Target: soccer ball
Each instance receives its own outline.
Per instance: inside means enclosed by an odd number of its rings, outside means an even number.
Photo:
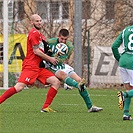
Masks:
[[[60,55],[64,55],[68,53],[68,48],[66,44],[62,43],[58,43],[55,48],[55,53],[57,53],[57,55],[62,56]]]

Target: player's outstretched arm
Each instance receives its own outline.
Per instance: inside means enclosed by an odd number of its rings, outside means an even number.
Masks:
[[[50,62],[55,65],[59,62],[58,61],[55,57],[51,57],[44,53],[38,48],[37,49],[33,49],[34,53],[39,56],[46,61]]]

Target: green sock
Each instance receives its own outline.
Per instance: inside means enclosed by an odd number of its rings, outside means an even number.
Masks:
[[[128,92],[124,92],[124,97],[129,97],[129,98],[133,97],[133,90],[129,90]]]
[[[90,109],[92,105],[92,101],[91,100],[88,92],[85,86],[85,90],[82,92],[78,89],[80,94],[85,102],[88,109]],[[77,82],[73,79],[69,77],[67,77],[64,81],[65,83],[76,88],[78,88],[78,82]]]
[[[90,98],[90,96],[85,86],[84,89],[85,87],[84,91],[81,92],[79,89],[79,92],[83,99],[86,104],[86,105],[89,110],[92,106],[92,102]]]
[[[131,98],[125,98],[124,105],[124,115],[125,115],[129,116],[129,114],[130,116],[129,111],[131,100]]]
[[[69,77],[68,77],[63,81],[70,86],[72,86],[76,88],[78,88],[78,82],[77,82],[73,79]]]

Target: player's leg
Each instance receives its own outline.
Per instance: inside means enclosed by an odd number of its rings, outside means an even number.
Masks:
[[[124,107],[124,111],[123,120],[128,120],[132,119],[130,113],[129,112],[131,100],[131,98],[125,98],[124,103],[125,103]]]
[[[133,96],[133,86],[132,86],[129,84],[125,84],[126,92],[123,92],[124,100],[124,113],[123,120],[132,120],[132,118],[130,114],[130,109],[131,99]]]
[[[64,68],[62,69],[57,70],[55,73],[55,74],[60,80],[65,81],[63,82],[72,87],[73,87],[77,88],[81,90],[85,88],[83,87],[85,83],[84,82],[83,80],[79,79],[79,81],[82,81],[80,83],[76,81],[72,78],[71,78],[69,74],[71,73],[75,73],[73,68],[67,64],[64,64]]]
[[[64,80],[65,83],[76,88],[78,88],[80,94],[84,100],[86,104],[88,109],[90,109],[92,107],[92,103],[89,95],[87,90],[86,89],[85,85],[84,87],[85,82],[82,82],[82,80],[79,76],[79,80],[80,82],[79,83],[72,78],[70,76],[69,78],[67,74],[61,71],[58,71],[57,75],[60,79]],[[74,72],[73,75],[76,75]],[[77,77],[78,79],[78,76]]]
[[[132,118],[129,112],[130,110],[131,98],[132,97],[128,96],[128,92],[129,92],[131,91],[125,92],[119,91],[118,93],[119,103],[120,104],[118,104],[120,109],[122,110],[123,109],[124,110],[123,113],[124,111],[123,116],[123,120],[132,120]],[[126,85],[127,87],[127,84]]]
[[[85,80],[80,77],[75,73],[73,68],[67,64],[65,64],[65,69],[61,70],[68,74],[68,77],[70,77],[66,79],[66,83],[70,85],[70,83],[72,80],[77,82],[79,92],[85,103],[87,107],[89,112],[97,112],[102,110],[104,109],[94,106],[92,106],[92,102],[89,94],[86,88],[85,84]]]
[[[18,83],[16,83],[16,85],[10,88],[3,93],[0,97],[0,105],[2,103],[7,99],[18,92],[19,92],[24,89],[24,86],[25,88],[26,84],[30,84],[26,81],[25,80],[27,76],[28,78],[28,74],[31,75],[32,75],[32,72],[23,71],[21,75],[20,76],[19,81],[18,79]],[[31,79],[30,76],[29,79]]]
[[[17,83],[15,86],[11,87],[3,93],[0,97],[0,105],[2,103],[7,99],[21,90],[27,85],[23,83]]]
[[[90,96],[84,84],[84,91],[80,91],[79,89],[79,93],[85,102],[88,109],[90,109],[92,106],[92,102],[90,98]],[[70,73],[70,77],[77,81],[78,82],[82,81],[81,80],[81,78],[74,72],[72,73]]]
[[[51,87],[50,88],[47,93],[45,102],[44,103],[42,107],[41,112],[57,112],[55,111],[54,110],[50,108],[50,106],[57,93],[57,90],[55,88]]]
[[[63,81],[70,86],[72,86],[76,88],[78,88],[78,82],[77,82],[73,79],[69,77],[67,73],[66,73],[60,69],[61,70],[58,70],[55,74],[55,76],[59,79]]]
[[[39,73],[38,80],[45,85],[46,84],[51,84],[50,89],[49,89],[47,94],[46,99],[42,107],[41,112],[56,112],[50,108],[50,106],[58,91],[58,89],[60,86],[60,81],[56,78],[54,74],[48,70],[44,68],[43,68],[41,72]]]
[[[82,81],[81,80],[81,77],[79,76],[73,71],[74,72],[70,72],[69,75],[69,76],[78,82]]]
[[[84,101],[85,102],[88,109],[88,112],[97,112],[103,110],[101,107],[92,106],[92,102],[88,91],[87,90],[85,84],[84,86],[84,90],[83,91],[79,90],[79,92]],[[78,82],[80,82],[82,79],[74,72],[72,73],[70,73],[70,77],[74,79]]]
[[[129,84],[125,84],[126,92],[125,93],[125,97],[132,98],[133,96],[133,70],[127,70],[129,77]]]
[[[61,70],[59,70],[59,71],[55,73],[56,77],[58,77],[60,80],[65,81],[63,82],[70,86],[77,88],[82,91],[84,90],[84,83],[85,85],[84,79],[80,80],[82,81],[78,83],[78,82],[68,76],[68,74],[67,74]]]
[[[3,93],[0,97],[0,105],[2,103],[7,99],[18,92],[16,91],[15,87],[12,87],[10,88]]]
[[[68,75],[70,78],[69,73],[75,70],[70,66],[67,64],[65,64],[65,68],[61,71],[63,71],[68,74]],[[64,89],[67,90],[72,90],[73,88],[73,86],[69,86],[68,84],[64,83]]]
[[[73,88],[73,87],[68,85],[65,83],[64,82],[63,88],[66,90],[72,90]]]
[[[132,91],[133,87],[133,72],[132,70],[128,70],[120,67],[120,72],[122,77],[123,83],[124,81],[124,86],[126,90],[126,92],[119,91],[118,94],[119,101],[118,104],[120,109],[122,110],[124,108],[123,120],[132,120],[131,115],[130,116],[129,111],[130,107],[131,99],[133,96],[133,89]]]

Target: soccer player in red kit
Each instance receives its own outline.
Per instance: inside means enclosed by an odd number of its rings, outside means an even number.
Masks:
[[[36,14],[33,14],[31,17],[31,23],[33,27],[29,33],[28,35],[27,42],[27,53],[22,65],[22,71],[17,83],[16,84],[16,85],[10,88],[3,93],[0,97],[0,104],[2,103],[7,99],[18,92],[19,92],[24,89],[25,86],[33,84],[37,78],[42,84],[51,84],[50,88],[47,94],[45,103],[44,104],[42,107],[41,112],[56,112],[49,107],[57,93],[58,89],[60,85],[60,81],[55,77],[53,73],[48,70],[44,68],[39,68],[39,65],[42,60],[46,60],[46,61],[50,62],[55,65],[59,62],[58,61],[56,58],[48,56],[49,55],[45,54],[45,40],[44,36],[40,33],[40,30],[42,26],[42,20],[40,16]]]

